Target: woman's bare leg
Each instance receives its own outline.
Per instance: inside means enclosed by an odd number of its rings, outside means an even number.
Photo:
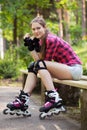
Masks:
[[[45,61],[46,65],[48,70],[54,78],[61,79],[59,80],[66,79],[71,80],[72,78],[72,76],[69,70],[69,67],[67,65],[55,62]]]
[[[54,89],[54,84],[53,84],[51,76],[49,72],[47,71],[49,70],[44,70],[46,69],[42,70],[39,70],[39,73],[42,81],[46,88],[46,90],[51,91],[49,90],[54,90],[55,88]]]
[[[25,85],[24,90],[25,93],[27,93],[31,94],[33,89],[34,89],[36,85],[37,79],[36,75],[33,73],[28,73],[28,74]]]
[[[47,71],[46,69],[39,70],[38,73],[39,73],[43,83],[45,86],[47,91],[48,90],[54,90],[55,89],[54,86],[52,79],[52,77],[50,76],[52,76],[59,79],[72,79],[72,76],[69,70],[67,65],[62,64],[55,62],[45,61],[47,67]],[[40,64],[41,67],[44,67],[42,66],[44,65]]]
[[[69,70],[67,65],[62,64],[55,62],[45,61],[47,67],[47,71],[46,69],[42,69],[37,72],[41,75],[40,76],[42,81],[46,88],[46,90],[50,91],[48,90],[54,90],[55,89],[54,86],[52,79],[52,77],[54,77],[60,79],[72,79],[72,76]],[[36,84],[36,75],[32,73],[29,73],[27,77],[27,78],[24,90],[25,92],[29,92],[31,95],[33,88],[34,90],[34,88]],[[43,64],[40,64],[41,67],[44,67]]]

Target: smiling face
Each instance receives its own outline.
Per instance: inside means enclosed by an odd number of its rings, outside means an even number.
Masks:
[[[39,39],[43,38],[45,34],[46,28],[42,26],[42,25],[37,22],[32,22],[31,29],[32,27],[32,32],[35,37]]]

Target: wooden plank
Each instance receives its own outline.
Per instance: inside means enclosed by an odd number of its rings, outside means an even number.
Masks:
[[[21,73],[28,74],[28,70],[20,70]]]
[[[86,75],[82,75],[81,79],[83,80],[87,80],[87,76]]]
[[[82,80],[77,81],[73,80],[59,80],[55,78],[53,78],[53,81],[57,83],[68,85],[76,87],[83,89],[87,89],[87,76],[85,76],[83,75],[81,79]],[[21,70],[22,73],[27,74],[28,74],[28,71],[26,70]],[[38,73],[38,78],[40,78],[39,74]]]
[[[59,80],[54,78],[53,81],[57,83],[68,85],[76,87],[83,89],[87,89],[87,81],[85,80],[73,81],[75,80]]]
[[[81,130],[87,130],[87,97],[86,99],[87,95],[87,90],[83,90],[81,94]]]
[[[41,80],[41,104],[43,105],[45,101],[45,90],[46,90],[44,85]]]
[[[87,76],[86,75],[82,75],[81,79],[83,80],[87,80]],[[20,70],[20,72],[27,74],[28,74],[28,70]]]

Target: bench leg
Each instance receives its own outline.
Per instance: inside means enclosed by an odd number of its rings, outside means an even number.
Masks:
[[[43,83],[42,82],[41,80],[41,105],[43,105],[45,101],[45,90],[46,90]]]
[[[81,95],[81,130],[87,130],[87,90],[83,90],[82,94]]]

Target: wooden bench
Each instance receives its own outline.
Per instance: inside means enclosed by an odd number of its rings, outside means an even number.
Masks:
[[[87,76],[85,76],[83,75],[81,79],[82,80],[77,81],[71,80],[59,80],[55,78],[53,78],[53,82],[61,84],[67,85],[81,89],[82,89],[80,96],[81,106],[81,130],[87,130]],[[24,88],[25,83],[26,79],[26,78],[28,74],[27,70],[21,70],[21,71],[23,78],[22,87]],[[41,99],[43,103],[44,98],[44,94],[45,88],[42,82],[41,83]],[[38,77],[39,78],[40,78],[39,74]]]

